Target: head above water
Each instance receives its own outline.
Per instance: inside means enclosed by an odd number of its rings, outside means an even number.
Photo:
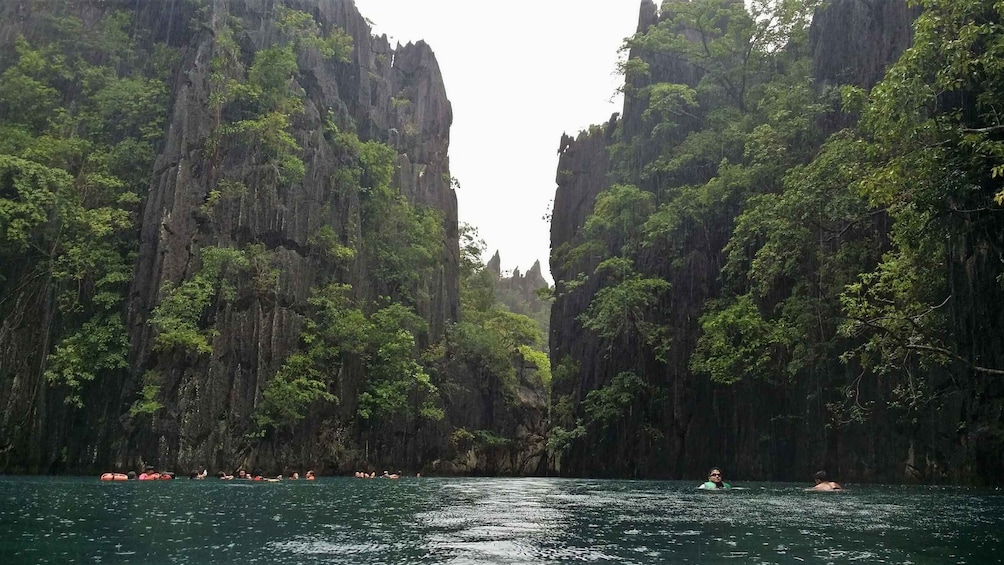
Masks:
[[[723,474],[720,468],[716,467],[712,467],[708,473],[709,479],[710,481],[718,483],[722,481],[722,476]]]
[[[815,472],[814,479],[816,483],[818,483],[823,482],[827,480],[827,475],[825,471],[821,470],[816,473]]]

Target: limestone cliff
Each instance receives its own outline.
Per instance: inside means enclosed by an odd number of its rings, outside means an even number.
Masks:
[[[549,333],[550,303],[539,295],[539,291],[550,288],[549,284],[543,277],[540,262],[536,261],[526,273],[521,273],[518,268],[508,275],[501,272],[501,259],[497,251],[485,266],[494,276],[495,301],[505,306],[509,311],[529,317],[539,324],[546,340]]]
[[[808,471],[797,467],[825,460],[869,479],[902,480],[900,462],[906,457],[905,442],[889,429],[895,425],[878,415],[872,426],[884,432],[865,437],[849,432],[842,439],[815,433],[826,426],[826,411],[818,391],[786,382],[778,386],[753,381],[721,386],[693,373],[689,363],[700,331],[701,306],[722,293],[724,252],[740,208],[735,202],[717,199],[693,230],[679,229],[688,237],[659,243],[678,254],[669,259],[645,248],[631,256],[633,268],[669,283],[671,291],[656,307],[669,347],[657,354],[637,342],[614,346],[583,326],[583,315],[604,285],[603,276],[591,276],[605,255],[587,249],[569,253],[584,241],[584,226],[600,193],[615,183],[628,183],[668,201],[677,186],[701,186],[712,181],[719,163],[693,163],[673,168],[673,150],[708,123],[699,112],[680,112],[657,132],[645,114],[650,105],[644,87],[661,82],[695,89],[706,73],[701,67],[687,63],[679,54],[632,47],[628,57],[645,61],[647,71],[628,75],[623,113],[572,138],[562,137],[551,231],[551,263],[556,298],[551,313],[550,349],[555,375],[553,412],[562,417],[569,448],[556,459],[556,471],[567,475],[682,477],[701,476],[709,464],[728,464],[747,476],[790,480]],[[810,39],[815,84],[821,91],[836,84],[874,85],[911,42],[911,23],[918,12],[902,1],[831,0],[818,9],[811,24]],[[585,434],[587,397],[615,382],[627,370],[647,377],[644,392],[611,422],[606,420]],[[659,10],[651,0],[641,0],[638,31],[643,32],[666,20],[689,1],[685,0],[662,2]],[[668,222],[695,221],[687,209],[704,205],[697,200],[669,209]],[[827,132],[853,124],[854,117],[843,116],[819,128]],[[675,29],[692,41],[697,38],[689,29]],[[942,449],[928,442],[925,453]],[[834,374],[847,370],[834,362]],[[655,402],[644,394],[657,394]]]
[[[163,136],[142,203],[138,252],[127,303],[130,352],[128,369],[95,383],[84,412],[67,408],[43,380],[53,306],[44,286],[20,290],[10,299],[28,304],[23,318],[5,317],[0,337],[0,395],[4,417],[0,425],[0,470],[28,471],[135,467],[141,460],[167,468],[251,466],[280,469],[284,464],[350,466],[354,462],[343,451],[354,442],[350,423],[360,386],[361,368],[350,363],[338,370],[338,406],[310,416],[299,436],[263,444],[248,439],[253,414],[265,385],[299,343],[312,288],[334,281],[352,285],[355,299],[374,299],[396,293],[365,258],[335,261],[319,253],[312,237],[325,227],[344,243],[359,240],[360,196],[335,185],[346,156],[333,139],[338,131],[353,131],[360,140],[384,142],[397,152],[393,186],[413,204],[438,210],[444,231],[434,276],[418,283],[415,309],[430,325],[424,341],[436,340],[459,314],[457,203],[450,182],[448,150],[452,111],[434,53],[425,42],[391,46],[386,37],[375,37],[352,0],[209,0],[40,2],[13,0],[0,4],[0,49],[9,54],[18,36],[41,42],[50,28],[43,24],[56,17],[73,16],[89,26],[116,11],[128,14],[140,41],[164,43],[177,51]],[[272,173],[254,150],[213,150],[210,144],[221,117],[213,111],[215,60],[225,36],[232,38],[238,65],[250,65],[253,54],[271,46],[278,34],[280,8],[309,14],[325,34],[339,29],[351,37],[351,56],[342,62],[307,51],[299,55],[289,87],[303,102],[289,129],[305,169],[301,179],[291,184],[268,182]],[[234,300],[204,313],[203,321],[213,326],[212,355],[191,355],[156,348],[149,318],[168,290],[192,279],[202,264],[206,248],[247,247],[261,251],[261,271],[237,274]],[[127,415],[150,375],[156,375],[163,407],[152,419]],[[406,463],[403,446],[388,446],[376,458]],[[244,188],[229,194],[219,192],[221,178]]]

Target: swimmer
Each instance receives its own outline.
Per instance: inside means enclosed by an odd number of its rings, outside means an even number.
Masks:
[[[305,478],[307,480],[315,480],[315,476],[313,471],[309,469],[306,473]]]
[[[152,465],[147,465],[142,473],[138,476],[138,480],[156,480],[161,478],[159,473],[157,473]]]
[[[827,475],[824,470],[820,470],[814,475],[815,486],[805,490],[812,491],[839,491],[843,490],[841,485],[836,482],[827,480]]]
[[[716,467],[714,467],[709,470],[708,481],[700,485],[698,489],[706,490],[729,489],[733,488],[729,484],[724,482],[722,478],[722,473],[720,469]]]

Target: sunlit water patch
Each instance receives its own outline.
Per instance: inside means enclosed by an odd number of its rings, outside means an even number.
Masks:
[[[747,484],[743,490],[714,494],[693,489],[697,483],[547,479],[435,479],[366,480],[347,478],[256,483],[217,480],[103,483],[94,478],[50,478],[0,477],[0,557],[5,565],[23,563],[345,563],[429,564],[634,563],[998,563],[1004,528],[1004,497],[997,491],[950,488],[853,486],[843,493],[807,493],[795,484]]]

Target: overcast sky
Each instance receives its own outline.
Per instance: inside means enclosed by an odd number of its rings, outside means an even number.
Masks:
[[[641,0],[509,0],[497,3],[468,0],[354,0],[361,14],[373,23],[375,35],[387,35],[392,45],[425,40],[435,53],[453,110],[450,151],[451,173],[458,181],[459,221],[475,226],[487,246],[486,261],[497,249],[500,253],[503,271],[528,270],[538,259],[549,282],[549,214],[556,187],[557,151],[562,133],[573,135],[593,124],[605,123],[613,112],[621,112],[622,102],[616,91],[622,82],[616,71],[620,45],[636,30]]]

